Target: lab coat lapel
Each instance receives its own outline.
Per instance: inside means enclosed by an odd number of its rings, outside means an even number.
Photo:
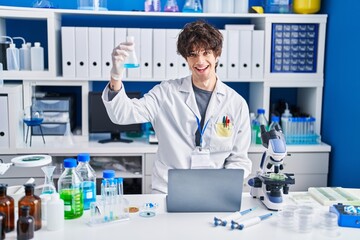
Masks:
[[[185,77],[180,88],[180,91],[187,95],[187,97],[185,97],[185,102],[186,104],[190,109],[199,119],[200,120],[201,118],[198,107],[196,101],[193,89],[191,80],[191,76]]]
[[[223,101],[225,94],[225,88],[224,83],[221,82],[218,77],[215,88],[213,92],[209,103],[207,109],[205,117],[205,122],[206,122],[211,118],[216,115],[219,110],[221,110],[222,101]]]

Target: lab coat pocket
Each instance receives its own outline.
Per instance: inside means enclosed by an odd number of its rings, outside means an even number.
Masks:
[[[232,123],[230,121],[227,125],[221,121],[222,122],[218,121],[214,124],[214,128],[211,140],[211,150],[215,152],[230,151],[232,148],[233,135],[234,127]]]

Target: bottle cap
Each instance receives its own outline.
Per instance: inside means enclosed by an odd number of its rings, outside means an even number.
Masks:
[[[77,164],[75,159],[73,158],[67,158],[66,160],[65,158],[63,165],[64,163],[64,168],[72,168],[76,167]]]
[[[51,200],[56,200],[60,199],[60,195],[58,193],[54,193],[52,194],[51,195]]]
[[[271,117],[271,121],[274,122],[279,122],[279,117],[275,115],[274,115]]]
[[[90,160],[90,154],[86,153],[80,153],[79,155],[78,153],[77,160],[80,162],[89,162]]]
[[[118,178],[118,183],[121,184],[123,183],[123,178]]]
[[[258,109],[257,112],[259,114],[264,114],[265,113],[265,109]]]
[[[40,47],[40,42],[35,42],[34,45],[36,47]]]
[[[36,188],[35,187],[35,184],[31,183],[26,183],[28,184],[24,184],[25,190],[32,189]]]
[[[114,178],[115,176],[115,171],[113,170],[104,170],[103,173],[103,178]]]

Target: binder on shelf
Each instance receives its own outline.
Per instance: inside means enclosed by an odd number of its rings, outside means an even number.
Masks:
[[[136,54],[138,62],[140,63],[141,61],[141,33],[140,28],[128,28],[127,31],[127,36],[134,36],[135,50],[134,50]],[[140,78],[140,68],[131,68],[127,69],[127,77],[130,79],[135,79],[139,80]]]
[[[149,28],[142,28],[140,33],[141,35],[140,39],[141,45],[140,54],[141,58],[140,63],[140,70],[141,78],[144,79],[151,79],[152,77],[153,63],[153,36],[152,38],[153,33],[153,29]]]
[[[88,43],[89,45],[88,36],[88,28],[86,27],[75,27],[75,56],[76,66],[75,64],[76,77],[88,77],[89,75],[89,59],[88,50],[89,50]]]
[[[252,78],[263,78],[264,76],[264,46],[265,34],[264,30],[255,30],[254,32],[253,30],[252,45],[252,62],[251,67],[252,75],[251,73]]]
[[[252,31],[250,30],[240,30],[239,33],[239,78],[242,79],[250,78],[251,76],[251,71],[252,43]]]
[[[63,77],[75,77],[76,73],[75,72],[75,27],[61,27],[61,39],[62,59],[62,65]]]
[[[166,56],[165,52],[166,38],[166,30],[164,29],[154,29],[153,32],[153,74],[154,80],[160,80],[165,79],[165,62]]]
[[[0,112],[2,117],[0,119],[0,148],[8,148],[10,147],[9,132],[9,128],[8,115],[9,117],[8,110],[8,97],[6,96],[1,96],[0,94]]]
[[[101,78],[101,28],[99,27],[91,27],[88,29],[89,39],[89,68],[89,77],[93,79],[94,78]]]
[[[102,78],[106,79],[110,79],[110,72],[112,65],[112,61],[111,56],[114,46],[115,46],[114,41],[114,28],[102,28],[101,31],[101,44],[102,44],[101,48],[102,64],[101,63],[102,69],[101,68],[102,74]]]
[[[222,81],[226,80],[227,78],[228,59],[228,52],[227,35],[227,31],[225,30],[220,30],[223,36],[223,46],[221,56],[219,57],[217,69],[216,70],[217,74]]]
[[[177,56],[178,58],[178,78],[182,78],[190,75],[190,71],[187,63],[183,56],[179,55]]]
[[[165,72],[165,77],[168,79],[173,79],[178,77],[178,66],[177,45],[177,38],[180,30],[178,29],[166,29],[166,51],[165,49],[166,54],[165,65],[166,63]]]
[[[114,28],[114,48],[118,46],[121,43],[126,42],[127,30],[127,28]],[[123,76],[123,78],[127,78],[127,71],[124,71]]]
[[[227,52],[228,56],[228,63],[227,74],[228,80],[233,81],[234,81],[238,80],[239,76],[239,54],[241,54],[239,51],[239,39],[240,33],[239,35],[239,30],[229,30],[227,31],[228,35],[228,39],[227,43],[229,47]]]

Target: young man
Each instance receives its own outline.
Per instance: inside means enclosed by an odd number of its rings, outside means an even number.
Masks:
[[[222,51],[223,38],[221,32],[204,21],[196,21],[185,25],[184,29],[180,32],[177,43],[177,50],[186,60],[191,72],[189,77],[161,82],[140,99],[130,99],[126,96],[124,87],[122,83],[123,65],[124,61],[134,47],[132,43],[122,43],[114,49],[112,54],[113,64],[110,83],[104,90],[102,97],[110,118],[114,123],[123,124],[151,122],[159,141],[157,159],[154,164],[152,178],[153,193],[167,193],[168,169],[177,168],[181,169],[198,168],[243,168],[246,178],[251,171],[252,163],[248,157],[248,151],[251,139],[251,131],[248,106],[245,100],[236,92],[223,83],[216,74],[217,64]]]

